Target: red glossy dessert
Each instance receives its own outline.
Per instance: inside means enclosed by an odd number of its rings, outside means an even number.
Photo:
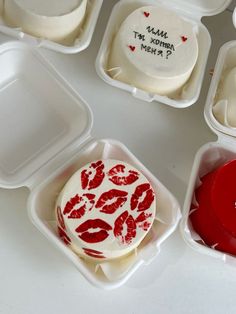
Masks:
[[[234,183],[234,179],[236,176],[236,160],[233,160],[201,178],[202,184],[195,190],[195,197],[197,204],[192,204],[192,212],[190,215],[190,220],[194,229],[205,243],[207,245],[215,249],[229,254],[236,255],[236,210],[235,206],[236,198],[236,186]]]
[[[212,198],[211,196],[212,207],[219,221],[223,227],[225,229],[234,237],[236,237],[236,185],[235,181],[236,177],[236,159],[226,164],[218,170],[214,182],[212,189]]]

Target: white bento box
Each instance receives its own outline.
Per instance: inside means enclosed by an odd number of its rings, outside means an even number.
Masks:
[[[159,252],[162,242],[176,229],[181,215],[178,203],[171,194],[122,143],[111,139],[96,139],[91,136],[92,122],[92,114],[89,107],[35,48],[20,42],[11,42],[0,45],[0,66],[1,70],[0,85],[1,118],[0,131],[0,187],[9,189],[25,186],[29,188],[28,210],[29,216],[33,223],[78,269],[93,285],[106,289],[113,289],[123,284],[141,265],[150,263]],[[91,161],[102,158],[122,160],[131,164],[141,171],[150,181],[157,195],[157,213],[155,221],[148,235],[138,248],[137,254],[117,262],[106,262],[101,265],[85,262],[74,253],[62,242],[57,234],[54,213],[55,201],[63,186],[76,170]]]
[[[224,74],[228,72],[229,69],[236,67],[236,41],[232,41],[223,45],[220,50],[216,64],[207,99],[204,114],[207,123],[213,132],[218,136],[218,140],[215,142],[205,144],[198,152],[195,158],[187,192],[183,212],[183,217],[180,226],[181,233],[186,243],[191,247],[201,253],[216,257],[224,262],[236,265],[236,258],[229,254],[217,250],[213,247],[206,246],[201,238],[193,229],[189,220],[189,216],[191,212],[191,206],[195,189],[199,186],[200,182],[199,179],[209,172],[211,172],[231,160],[236,159],[236,129],[226,127],[220,124],[213,115],[212,108],[216,101],[217,93],[218,89],[221,85]],[[235,22],[235,12],[234,14],[234,24]]]
[[[107,83],[113,86],[127,91],[133,95],[133,96],[148,102],[157,101],[176,108],[184,108],[193,104],[198,100],[203,80],[206,65],[211,44],[211,37],[206,27],[202,24],[201,20],[203,16],[208,16],[215,15],[221,12],[230,4],[231,0],[210,0],[206,1],[196,0],[172,0],[168,1],[158,0],[120,0],[114,7],[109,20],[99,52],[96,61],[96,69],[99,76]],[[130,85],[111,78],[107,73],[107,68],[106,66],[113,38],[122,23],[128,15],[136,9],[148,5],[154,5],[168,8],[175,11],[179,15],[192,22],[196,30],[199,44],[199,54],[197,63],[189,80],[184,86],[180,97],[176,99],[147,92]]]
[[[19,28],[9,26],[4,19],[4,0],[0,0],[0,32],[15,38],[30,45],[34,47],[41,47],[67,54],[77,53],[81,51],[86,49],[89,45],[91,41],[103,2],[103,0],[88,0],[86,12],[85,17],[83,24],[80,29],[78,36],[72,43],[66,44],[58,43],[54,41],[36,37],[31,35],[24,32]]]

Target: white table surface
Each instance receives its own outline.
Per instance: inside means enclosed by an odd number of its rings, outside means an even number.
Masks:
[[[92,287],[65,257],[42,236],[29,221],[26,210],[26,203],[29,192],[24,188],[16,190],[0,190],[0,314],[30,314],[121,313],[159,313],[163,314],[168,313],[236,313],[236,269],[212,258],[196,253],[185,245],[178,230],[163,244],[161,253],[153,263],[147,267],[143,267],[121,288],[108,292]],[[232,14],[229,10],[217,16],[203,19],[214,38],[203,89],[198,103],[187,109],[178,110],[156,103],[147,103],[136,99],[127,93],[105,84],[95,73],[94,62],[107,20],[115,0],[104,0],[104,4],[90,48],[77,55],[63,55],[47,51],[43,52],[70,83],[89,102],[94,114],[93,135],[99,138],[115,138],[125,143],[130,149],[176,196],[182,205],[195,153],[202,144],[216,139],[204,121],[203,110],[210,79],[209,70],[214,66],[219,47],[225,42],[236,38],[232,23]],[[9,41],[8,37],[0,35],[0,42]],[[231,8],[236,5],[235,0]]]

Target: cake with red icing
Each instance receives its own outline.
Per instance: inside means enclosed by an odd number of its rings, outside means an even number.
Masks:
[[[190,216],[190,220],[193,228],[201,238],[207,246],[229,254],[236,255],[236,191],[235,187],[236,165],[236,159],[227,163],[215,170],[207,174],[201,178],[201,185],[195,190],[195,200],[192,205],[192,210]]]
[[[122,257],[137,248],[149,231],[155,218],[156,206],[156,198],[155,193],[148,180],[141,172],[134,167],[122,161],[114,160],[99,160],[90,163],[78,170],[69,180],[65,185],[56,202],[56,216],[59,235],[64,242],[76,253],[81,257],[99,260],[108,260]]]

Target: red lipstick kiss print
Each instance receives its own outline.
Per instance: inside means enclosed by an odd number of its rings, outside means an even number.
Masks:
[[[150,13],[148,12],[144,12],[145,17],[149,17]]]
[[[94,243],[103,242],[109,235],[108,231],[112,230],[112,227],[106,222],[100,219],[93,219],[95,220],[90,219],[81,224],[75,231],[80,234],[78,236],[84,241],[88,243]],[[93,229],[101,229],[98,231],[93,232]]]
[[[108,174],[109,180],[114,183],[114,184],[119,186],[126,185],[130,185],[132,184],[139,179],[139,175],[138,172],[131,170],[130,169],[127,173],[127,175],[124,175],[126,171],[126,169],[125,165],[119,164],[118,164],[109,171]]]
[[[61,211],[61,207],[59,206],[57,206],[57,214],[58,222],[61,228],[65,230],[66,229],[64,219]]]
[[[66,233],[62,228],[58,226],[58,233],[60,237],[66,245],[69,245],[71,242],[71,240]]]
[[[147,210],[148,209],[149,209],[155,198],[154,193],[149,183],[145,183],[140,185],[135,189],[135,191],[131,198],[131,210],[135,210],[137,207],[137,210],[138,212]]]
[[[79,219],[85,215],[86,211],[91,211],[93,207],[95,202],[94,197],[95,199],[95,195],[94,194],[86,193],[87,194],[83,194],[83,196],[76,195],[68,201],[64,209],[63,213],[64,215],[69,214],[68,218],[71,219]]]
[[[97,208],[103,208],[99,211],[108,214],[112,214],[116,212],[120,207],[122,207],[127,200],[127,198],[128,192],[113,189],[109,191],[102,194],[98,200],[95,206]]]
[[[136,48],[135,46],[130,45],[128,46],[131,51],[134,52]]]
[[[147,220],[153,215],[150,213],[148,214],[143,212],[141,213],[140,213],[138,217],[135,220],[135,222],[137,226],[138,227],[144,230],[145,231],[147,231],[149,228],[151,224]]]
[[[119,239],[122,244],[128,244],[132,243],[132,241],[136,236],[136,224],[134,218],[130,215],[129,215],[128,211],[124,211],[116,220],[114,226],[114,233],[115,237]]]
[[[85,248],[83,248],[84,251],[86,255],[91,256],[89,257],[100,258],[105,258],[105,257],[102,252],[91,249]]]
[[[185,42],[189,39],[188,38],[184,36],[181,36],[182,41]]]
[[[82,171],[81,176],[81,184],[83,189],[87,189],[89,190],[94,189],[100,186],[105,176],[104,171],[103,173],[104,167],[104,163],[103,165],[102,161],[98,161],[94,163],[91,163],[89,169],[85,170]]]

